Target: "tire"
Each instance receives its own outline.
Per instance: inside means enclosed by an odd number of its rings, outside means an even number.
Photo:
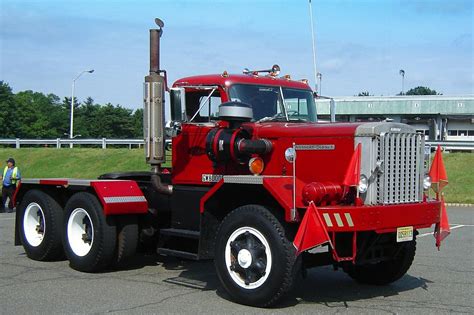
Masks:
[[[359,266],[350,265],[346,271],[348,275],[360,283],[375,285],[385,285],[393,282],[401,278],[409,269],[414,259],[416,248],[416,240],[400,243],[395,246],[400,246],[398,253],[394,259],[388,261],[384,261],[374,264],[361,265]]]
[[[60,205],[51,197],[45,193],[39,190],[30,190],[25,194],[19,207],[19,229],[21,242],[27,255],[31,259],[41,261],[58,260],[64,257],[64,254],[61,240],[62,238],[62,231],[63,211]]]
[[[235,301],[242,304],[261,307],[267,307],[276,303],[291,287],[295,274],[293,269],[296,257],[294,248],[285,235],[284,228],[271,212],[264,207],[256,205],[247,205],[235,209],[225,217],[220,226],[217,234],[215,252],[215,267],[219,278],[224,288]]]
[[[73,195],[66,204],[65,212],[63,244],[66,256],[69,260],[71,268],[84,272],[97,272],[103,270],[111,264],[115,253],[116,239],[116,227],[113,218],[105,217],[102,207],[95,195],[85,192],[80,192]]]
[[[116,253],[114,259],[114,263],[116,267],[121,267],[126,265],[127,259],[135,254],[137,250],[138,240],[139,236],[137,218],[134,216],[122,216],[117,218],[117,238]]]

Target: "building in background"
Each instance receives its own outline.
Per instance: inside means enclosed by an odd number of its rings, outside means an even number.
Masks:
[[[396,122],[401,122],[414,126],[419,132],[424,133],[427,140],[474,140],[474,96],[454,96],[435,95],[431,96],[403,96],[381,97],[370,96],[358,97],[333,97],[337,121],[355,122],[360,121],[379,121],[387,119]],[[317,98],[316,103],[318,120],[330,121],[330,105],[331,99],[325,99]]]

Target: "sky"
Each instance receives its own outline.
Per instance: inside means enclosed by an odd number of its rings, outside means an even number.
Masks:
[[[149,70],[149,29],[155,27],[154,18],[159,16],[165,23],[161,44],[161,67],[167,71],[170,84],[181,77],[193,75],[228,72],[241,73],[243,69],[267,69],[277,63],[285,74],[290,74],[295,79],[308,79],[314,88],[314,77],[309,5],[307,0],[223,0],[217,1],[199,0],[151,0],[147,1],[105,0],[0,0],[0,79],[8,83],[15,92],[30,90],[70,97],[72,80],[84,70],[95,69],[94,74],[85,73],[76,82],[75,94],[81,102],[90,95],[99,104],[111,103],[133,109],[142,107],[142,83]],[[322,74],[321,93],[328,96],[350,96],[366,90],[372,95],[394,95],[402,91],[400,69],[405,70],[405,90],[418,86],[427,86],[446,95],[461,95],[474,94],[473,12],[474,0],[312,0],[315,38],[317,71]]]

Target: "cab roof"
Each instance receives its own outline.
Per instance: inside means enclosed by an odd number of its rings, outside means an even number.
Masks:
[[[249,84],[262,85],[279,86],[307,90],[311,90],[310,86],[304,82],[301,81],[289,80],[285,78],[274,77],[267,75],[262,75],[230,74],[226,75],[220,74],[212,74],[208,75],[191,76],[179,79],[173,83],[173,87],[177,87],[190,85],[194,86],[205,85],[216,85],[224,87],[228,87],[234,84]]]

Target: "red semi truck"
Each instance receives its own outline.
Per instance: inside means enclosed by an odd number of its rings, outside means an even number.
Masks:
[[[64,179],[23,179],[14,197],[17,205],[15,245],[23,245],[28,258],[39,260],[53,260],[66,257],[74,269],[85,272],[95,272],[124,261],[145,244],[153,247],[160,254],[190,259],[214,259],[217,274],[225,290],[239,303],[263,307],[272,305],[288,291],[298,273],[306,268],[331,264],[344,270],[349,276],[362,283],[387,284],[397,280],[407,272],[414,258],[417,230],[440,222],[440,202],[426,197],[430,184],[425,167],[424,138],[408,125],[388,122],[356,123],[318,123],[313,93],[306,80],[296,81],[287,76],[279,77],[278,65],[266,71],[246,71],[239,75],[224,73],[181,78],[168,89],[165,72],[159,66],[159,48],[163,23],[157,19],[158,29],[150,29],[150,71],[144,82],[144,130],[146,158],[152,171],[105,174],[94,180]],[[170,92],[171,124],[164,124],[165,92]],[[172,168],[163,167],[167,150],[172,150]]]

